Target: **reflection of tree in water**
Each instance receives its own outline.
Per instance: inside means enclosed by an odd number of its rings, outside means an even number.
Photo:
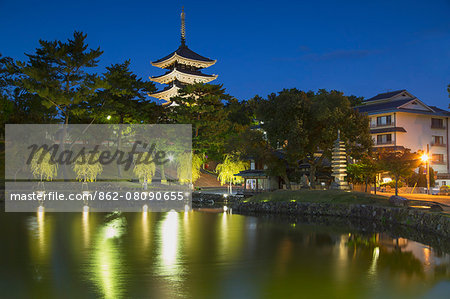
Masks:
[[[382,269],[384,268],[389,270],[393,274],[401,272],[410,276],[416,274],[420,276],[424,276],[423,267],[421,261],[416,258],[412,252],[402,252],[401,249],[396,249],[392,251],[388,251],[382,249],[380,255],[378,266]]]
[[[363,248],[373,249],[375,247],[379,245],[378,242],[377,234],[364,235],[356,234],[350,234],[347,244],[348,247],[358,248],[362,249]]]
[[[401,272],[409,276],[416,274],[420,276],[424,276],[424,271],[422,263],[411,251],[401,251],[407,244],[407,240],[400,238],[392,238],[382,234],[372,234],[368,235],[354,234],[350,234],[347,244],[348,248],[353,248],[357,252],[371,252],[374,248],[379,247],[379,253],[378,266],[380,270],[382,269],[389,270],[392,274]]]

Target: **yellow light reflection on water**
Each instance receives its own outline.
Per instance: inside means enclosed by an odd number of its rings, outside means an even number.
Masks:
[[[104,298],[120,298],[123,294],[123,279],[122,275],[123,271],[120,253],[120,243],[116,242],[115,239],[119,238],[125,233],[125,219],[120,217],[110,221],[106,224],[104,226],[97,235],[95,244],[94,245],[94,260],[92,264],[93,281],[99,288]]]
[[[373,251],[373,256],[371,266],[369,270],[369,274],[372,275],[376,275],[377,269],[377,263],[380,253],[380,249],[379,247],[375,247]]]
[[[89,212],[85,210],[84,210],[82,214],[82,223],[83,241],[84,247],[86,248],[89,246],[90,238],[89,216]]]
[[[148,212],[144,210],[142,213],[142,246],[144,253],[147,251],[150,241],[149,223],[149,219]]]
[[[178,215],[175,211],[171,211],[167,213],[167,214],[161,225],[160,233],[161,237],[161,253],[160,251],[161,260],[163,264],[170,273],[176,274],[176,266],[178,249],[179,227]]]
[[[180,232],[179,214],[172,210],[171,210],[159,224],[159,228],[156,233],[159,245],[156,266],[157,264],[156,275],[161,276],[163,279],[159,285],[159,291],[162,297],[170,298],[179,297],[179,291],[182,290],[182,279],[183,269],[180,261],[181,257],[182,246],[180,246],[180,241],[179,239],[182,232]]]

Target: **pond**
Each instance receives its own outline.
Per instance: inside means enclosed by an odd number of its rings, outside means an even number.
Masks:
[[[0,213],[0,220],[0,297],[13,298],[123,298],[240,298],[337,297],[341,298],[382,297],[414,297],[445,298],[450,292],[450,254],[424,244],[401,238],[392,238],[388,233],[359,233],[329,225],[314,225],[295,223],[281,220],[232,214],[192,211],[187,213],[140,213],[118,214],[92,213]]]

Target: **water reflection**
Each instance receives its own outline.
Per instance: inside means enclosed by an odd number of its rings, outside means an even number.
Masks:
[[[0,280],[8,281],[16,273],[23,273],[14,279],[23,280],[33,297],[51,297],[61,289],[61,281],[74,281],[64,285],[64,291],[76,297],[102,297],[106,298],[137,297],[251,297],[284,298],[298,293],[299,288],[305,297],[352,297],[419,296],[424,295],[441,281],[450,279],[450,255],[434,248],[403,238],[394,238],[387,234],[350,233],[344,228],[303,224],[292,225],[286,222],[222,213],[185,212],[153,213],[144,211],[140,213],[128,214],[114,213],[110,214],[84,213],[62,214],[40,213],[21,215],[1,214],[0,225],[7,227],[9,223],[16,223],[14,234],[5,230],[0,233],[2,244],[11,244],[24,250],[8,251],[8,259],[3,262],[0,271]],[[5,297],[17,297],[14,288],[6,288]],[[25,238],[18,238],[22,233]]]
[[[119,243],[120,239],[126,232],[126,221],[125,217],[119,214],[111,214],[107,219],[97,234],[93,250],[93,259],[91,266],[92,280],[97,286],[103,298],[118,298],[122,297],[124,290],[123,284],[125,283],[124,270],[124,265],[121,254],[122,252],[121,244]]]

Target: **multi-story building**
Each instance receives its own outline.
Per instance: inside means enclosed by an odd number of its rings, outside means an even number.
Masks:
[[[436,186],[450,185],[449,162],[449,132],[448,128],[449,122],[450,112],[433,106],[429,106],[405,90],[401,90],[379,94],[363,102],[363,105],[356,107],[360,112],[367,113],[370,118],[370,128],[375,147],[408,148],[413,152],[422,151],[426,152],[428,146],[429,149],[430,165],[437,174]]]

